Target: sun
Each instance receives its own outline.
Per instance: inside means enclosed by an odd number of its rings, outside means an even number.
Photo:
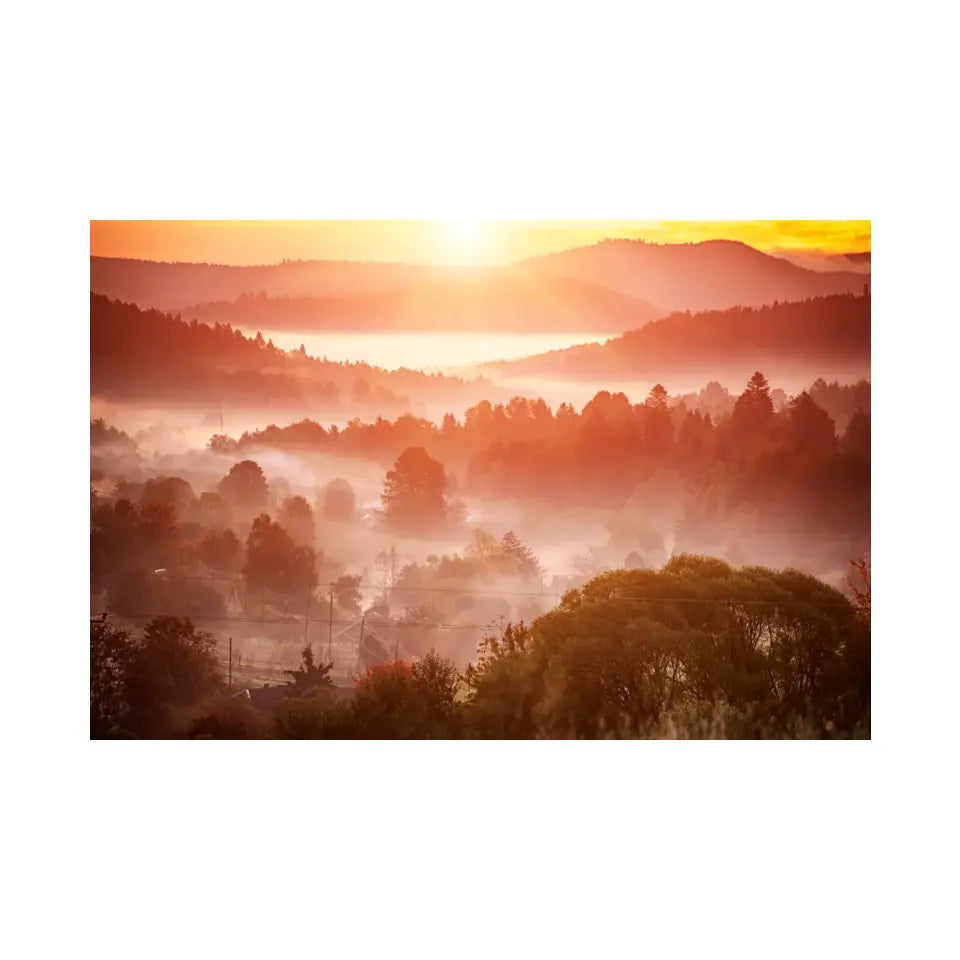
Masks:
[[[450,262],[467,264],[485,262],[489,254],[490,235],[483,221],[457,219],[442,222],[442,245],[445,259]]]

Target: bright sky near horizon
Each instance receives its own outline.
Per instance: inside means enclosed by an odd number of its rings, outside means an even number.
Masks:
[[[446,264],[497,264],[591,244],[610,237],[640,239],[661,243],[679,243],[718,239],[739,240],[763,250],[858,252],[871,250],[871,220],[669,221],[489,221],[479,220],[419,221],[289,221],[271,220],[205,221],[130,221],[91,221],[91,255],[152,260],[250,265],[314,259]]]

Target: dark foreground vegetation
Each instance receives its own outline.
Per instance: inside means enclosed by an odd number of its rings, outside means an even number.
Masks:
[[[157,617],[138,633],[116,627],[107,616],[91,620],[91,735],[95,738],[535,738],[769,738],[870,737],[870,596],[866,568],[857,564],[851,599],[809,575],[749,566],[736,568],[714,558],[681,554],[658,570],[611,570],[564,595],[558,607],[528,624],[510,623],[481,641],[477,659],[462,672],[434,651],[412,662],[399,660],[368,668],[350,689],[333,687],[329,664],[316,662],[309,646],[287,685],[272,689],[268,703],[260,691],[229,691],[216,655],[214,639],[183,618]]]

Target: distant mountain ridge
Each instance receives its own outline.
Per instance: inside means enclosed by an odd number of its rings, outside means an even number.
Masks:
[[[767,253],[814,272],[845,272],[868,276],[871,271],[871,251],[834,253],[817,250],[773,249]]]
[[[530,259],[522,262],[527,269],[544,275],[563,276],[605,286],[632,296],[641,296],[669,311],[684,310],[720,310],[736,306],[758,307],[778,301],[795,301],[832,294],[861,293],[870,274],[845,271],[823,272],[807,269],[785,259],[769,255],[739,241],[716,240],[687,244],[654,244],[636,240],[603,240],[595,245]]]
[[[534,332],[535,326],[516,328],[522,307],[530,302],[530,288],[517,278],[572,281],[642,301],[654,311],[724,309],[734,306],[754,306],[839,293],[860,293],[870,273],[837,270],[826,272],[809,269],[735,241],[720,240],[689,244],[656,244],[618,239],[529,259],[504,267],[466,267],[342,261],[289,261],[273,265],[251,266],[154,262],[91,256],[91,291],[148,308],[182,311],[190,306],[235,301],[244,294],[261,293],[274,298],[339,298],[436,291],[459,284],[481,304],[480,287],[507,288],[512,284],[518,296],[511,304],[496,297],[485,306],[489,323],[493,306],[518,319],[509,322],[517,332]],[[566,292],[583,311],[590,306],[567,288]],[[595,305],[601,313],[613,303],[597,296]],[[578,328],[600,330],[600,320]]]
[[[411,331],[530,332],[585,332],[616,333],[638,328],[665,312],[644,301],[598,286],[571,279],[538,277],[522,271],[497,269],[434,279],[417,280],[400,291],[338,297],[271,297],[261,294],[244,294],[234,300],[200,304],[180,310],[185,317],[274,329],[294,329],[308,332],[333,329]]]
[[[185,305],[235,299],[244,293],[263,292],[271,296],[345,296],[389,292],[401,289],[414,280],[427,278],[445,269],[393,263],[369,263],[346,261],[285,261],[274,265],[240,266],[203,263],[162,262],[91,256],[91,291],[115,299],[165,311],[182,309]]]

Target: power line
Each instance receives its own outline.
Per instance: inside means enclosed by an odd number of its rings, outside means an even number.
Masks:
[[[727,605],[766,605],[778,607],[789,606],[819,606],[830,607],[847,605],[850,601],[845,599],[816,601],[810,600],[752,600],[737,598],[707,598],[685,597],[635,597],[612,594],[608,597],[601,599],[635,601],[657,603],[691,603]]]
[[[537,597],[560,598],[564,594],[533,591],[519,591],[479,590],[467,588],[443,587],[430,587],[397,586],[389,588],[392,593],[417,592],[430,592],[500,596]],[[362,583],[358,586],[367,587],[377,587],[377,584]]]
[[[386,588],[392,593],[417,592],[433,592],[498,596],[513,596],[559,598],[564,594],[535,591],[516,591],[480,590],[468,588],[446,587],[394,586]],[[209,583],[233,584],[237,580],[207,576],[195,576],[171,574],[164,574],[160,579],[194,581]],[[381,589],[381,584],[360,581],[356,586],[359,588]],[[325,586],[331,587],[332,583]]]
[[[602,599],[646,603],[684,603],[708,605],[794,607],[832,607],[850,605],[848,600],[826,601],[779,600],[745,600],[737,598],[648,597],[612,596]],[[198,615],[187,613],[113,613],[117,617],[128,620],[173,617],[195,621],[231,623],[235,622],[298,625],[307,625],[311,623],[335,625],[360,626],[360,620],[331,618],[327,620],[269,617]],[[486,630],[492,624],[454,624],[435,621],[414,621],[404,620],[369,624],[371,629],[413,628],[424,627],[451,629]]]
[[[249,674],[264,673],[274,674],[282,676],[292,672],[288,668],[275,665],[277,661],[271,663],[250,663],[248,667],[244,668],[244,672]],[[358,655],[361,651],[386,664],[394,662],[386,657],[381,656],[374,650],[367,646],[360,645],[357,649]],[[405,659],[414,661],[420,660],[404,648],[400,647],[400,652],[405,655]],[[228,662],[224,657],[217,657],[222,666]]]
[[[608,599],[648,602],[704,603],[784,606],[794,605],[809,606],[841,606],[849,602],[846,598],[835,600],[754,600],[734,598],[686,597],[637,597],[612,594]],[[479,590],[471,588],[406,586],[394,586],[386,589],[393,595],[414,592],[431,592],[504,597],[537,597],[547,599],[562,599],[566,592],[560,593],[489,590]],[[234,583],[235,581],[215,578],[173,575],[163,577],[163,579],[197,580],[207,582]],[[359,582],[357,587],[381,589],[379,583]]]
[[[158,613],[122,614],[113,612],[113,615],[120,619],[134,620],[170,617],[195,621],[264,623],[302,626],[305,621],[291,618],[195,615],[187,613]],[[366,624],[368,630],[402,627],[441,627],[449,629],[485,629],[487,625],[459,624],[448,624],[429,621],[397,621],[391,622]],[[338,625],[360,626],[360,620],[339,619],[325,620],[310,619],[309,623],[322,625],[330,623]]]

